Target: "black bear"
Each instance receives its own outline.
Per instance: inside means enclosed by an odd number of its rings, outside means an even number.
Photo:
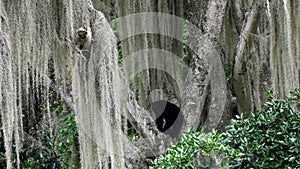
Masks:
[[[173,137],[175,137],[179,134],[180,128],[182,124],[183,120],[183,117],[179,107],[172,103],[165,100],[160,100],[151,103],[151,108],[154,113],[155,113],[156,117],[156,123],[158,130]]]

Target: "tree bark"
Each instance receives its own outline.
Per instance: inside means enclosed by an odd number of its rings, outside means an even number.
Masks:
[[[230,103],[228,101],[226,81],[225,75],[220,55],[215,47],[219,39],[226,7],[227,1],[208,1],[194,2],[192,1],[188,6],[192,7],[198,6],[203,3],[207,4],[207,8],[200,13],[190,13],[189,20],[193,23],[197,23],[196,27],[191,27],[192,34],[191,39],[193,48],[195,49],[191,65],[191,69],[186,80],[186,84],[183,102],[183,107],[185,119],[185,123],[182,131],[184,132],[191,128],[196,130],[200,126],[201,121],[205,121],[206,130],[209,131],[218,126],[224,113],[229,113],[229,111],[225,109],[225,105]],[[209,105],[208,112],[205,112],[204,107],[208,95],[211,95]],[[202,23],[198,21],[203,17],[204,13],[206,22]],[[202,82],[198,80],[202,78]],[[203,120],[200,119],[202,115]],[[203,29],[203,32],[199,31]]]

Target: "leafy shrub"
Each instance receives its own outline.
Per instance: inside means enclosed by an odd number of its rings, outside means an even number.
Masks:
[[[206,156],[212,156],[212,152],[217,153],[223,160],[224,164],[219,166],[230,168],[240,169],[257,168],[285,168],[289,169],[300,168],[300,108],[300,90],[295,90],[284,100],[274,100],[272,92],[268,91],[267,95],[268,99],[263,110],[251,113],[249,118],[242,115],[231,121],[225,132],[220,134],[215,131],[206,134],[201,131],[196,133],[191,131],[185,134],[182,140],[152,162],[150,168],[160,169],[198,168],[208,168],[212,165],[211,161],[202,161],[201,165],[196,163],[200,158],[205,159]],[[198,156],[199,153],[204,156]]]
[[[54,140],[52,139],[51,138],[49,129],[42,125],[36,125],[36,127],[31,129],[30,132],[30,136],[27,136],[31,138],[30,142],[29,139],[25,142],[23,143],[20,154],[21,158],[24,159],[23,164],[23,168],[26,169],[33,169],[31,168],[42,169],[46,168],[49,169],[53,169],[58,168],[57,154],[54,150]]]
[[[300,168],[300,114],[299,110],[300,104],[300,90],[296,90],[285,100],[276,100],[272,101],[272,95],[269,94],[269,100],[265,103],[265,107],[261,112],[251,113],[249,119],[242,115],[237,120],[233,120],[227,131],[223,135],[225,139],[224,144],[231,146],[236,150],[242,154],[237,157],[228,156],[232,168],[275,168]]]
[[[51,161],[46,164],[53,164],[50,166],[59,166],[63,168],[75,168],[76,165],[72,159],[72,153],[76,152],[77,140],[78,133],[74,115],[74,113],[68,111],[66,108],[65,102],[62,100],[59,101],[55,100],[50,104],[40,106],[42,112],[46,113],[46,107],[48,106],[50,110],[51,114],[57,114],[57,122],[55,125],[57,129],[51,136],[50,131],[51,133],[49,126],[42,125],[38,125],[36,129],[32,132],[38,132],[38,134],[34,136],[37,138],[46,138],[40,140],[44,146],[47,145],[45,149],[40,150],[40,154],[44,151],[49,152],[55,152],[54,158],[53,156]],[[44,158],[48,158],[51,156],[41,156]],[[40,165],[45,163],[39,163]],[[38,158],[34,160],[35,162]],[[32,166],[32,164],[28,163]],[[46,168],[50,168],[49,166]],[[36,166],[38,165],[33,165]]]
[[[182,141],[178,142],[177,144],[173,145],[171,149],[167,150],[165,154],[160,156],[152,162],[150,168],[161,169],[175,169],[192,168],[196,168],[203,169],[208,168],[212,165],[209,160],[199,160],[200,158],[205,159],[213,153],[214,151],[219,152],[231,151],[230,147],[222,145],[222,138],[220,134],[215,131],[211,132],[212,133],[205,134],[202,129],[198,132],[190,131],[184,135]]]
[[[78,161],[74,162],[74,157],[76,154],[78,145],[77,135],[78,137],[77,129],[74,117],[74,113],[68,111],[66,108],[65,102],[56,100],[51,95],[50,97],[54,99],[47,105],[40,105],[41,113],[48,113],[46,109],[50,110],[51,115],[55,117],[51,126],[43,120],[38,124],[34,127],[30,129],[29,133],[25,133],[25,138],[21,145],[20,157],[21,163],[21,168],[26,169],[45,169],[68,168],[78,168]],[[5,151],[2,130],[0,132],[0,168],[6,168],[5,156],[4,155]],[[16,168],[16,161],[15,149],[16,145],[13,145],[13,162]]]

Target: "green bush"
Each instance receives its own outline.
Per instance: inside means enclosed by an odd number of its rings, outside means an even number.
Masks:
[[[151,168],[160,169],[174,169],[193,168],[197,168],[202,169],[209,168],[211,165],[210,161],[205,158],[209,156],[214,152],[219,152],[232,151],[229,147],[222,144],[223,139],[220,134],[216,131],[206,134],[203,132],[203,128],[198,132],[190,131],[184,135],[182,141],[178,142],[177,144],[173,145],[171,149],[167,150],[165,154],[158,157],[158,158],[151,162]],[[203,158],[205,160],[199,160],[199,158]]]
[[[198,168],[208,168],[212,165],[211,161],[199,160],[199,158],[205,159],[205,156],[211,156],[212,152],[218,153],[225,163],[219,167],[240,169],[261,168],[267,169],[270,168],[292,168],[290,169],[300,168],[300,111],[300,90],[295,90],[284,100],[275,100],[271,91],[267,93],[268,99],[263,110],[252,113],[247,117],[242,115],[231,121],[225,132],[220,134],[215,131],[206,134],[201,131],[196,133],[191,131],[185,134],[182,140],[152,162],[150,168],[160,169]],[[202,161],[201,165],[197,164],[197,161]],[[200,153],[202,156],[196,156]]]
[[[77,129],[75,121],[74,113],[70,112],[66,109],[66,104],[63,100],[58,101],[50,95],[51,100],[49,104],[44,104],[40,106],[41,113],[50,113],[46,111],[49,110],[54,119],[51,127],[45,120],[41,120],[40,122],[30,129],[29,133],[26,133],[24,137],[25,138],[21,145],[20,156],[21,164],[21,168],[26,169],[45,169],[68,168],[79,168],[78,159],[75,155],[79,156],[78,151]],[[4,141],[2,130],[0,130],[0,168],[6,168],[5,156]],[[15,153],[16,145],[13,145],[12,149],[14,154],[13,155],[13,164],[16,169],[17,162]]]
[[[228,156],[231,168],[242,168],[240,169],[249,168],[300,168],[300,115],[299,111],[300,103],[300,90],[296,90],[285,100],[272,100],[272,95],[269,95],[269,99],[265,104],[265,108],[259,112],[251,113],[249,118],[240,115],[237,120],[233,120],[227,131],[223,135],[225,144],[230,146],[242,154],[237,157]]]
[[[76,165],[72,158],[72,154],[76,153],[77,145],[78,140],[77,139],[78,134],[75,120],[75,116],[73,112],[69,112],[66,108],[66,104],[63,100],[57,101],[59,100],[55,100],[48,105],[41,105],[40,108],[43,113],[47,113],[47,107],[49,107],[51,114],[57,114],[57,121],[55,125],[56,131],[52,131],[53,133],[51,137],[50,131],[51,133],[49,126],[45,125],[37,125],[35,129],[33,129],[31,134],[36,138],[40,138],[43,148],[39,148],[35,154],[39,154],[40,155],[31,156],[28,161],[28,166],[36,168],[59,168],[57,167],[66,168],[76,168],[77,163]],[[53,153],[51,156],[44,153],[45,152]],[[27,153],[30,150],[26,150]],[[35,148],[37,146],[32,146]]]

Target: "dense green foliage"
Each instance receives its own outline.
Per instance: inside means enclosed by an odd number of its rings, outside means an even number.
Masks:
[[[193,168],[197,168],[202,169],[209,168],[211,164],[205,160],[201,160],[202,163],[196,163],[196,159],[200,157],[204,158],[204,156],[210,156],[213,151],[220,152],[227,150],[231,152],[230,147],[222,145],[222,138],[220,134],[216,131],[206,134],[202,130],[198,132],[190,131],[184,135],[182,141],[178,142],[177,144],[173,145],[171,149],[167,150],[165,154],[160,156],[152,162],[152,168],[159,169],[172,169]]]
[[[260,112],[251,113],[249,118],[242,116],[235,120],[233,120],[227,131],[223,135],[225,139],[224,144],[229,145],[242,154],[241,156],[234,158],[229,156],[231,165],[235,168],[300,168],[300,114],[299,110],[300,106],[300,90],[296,90],[285,100],[278,100],[272,101],[272,95],[269,96],[269,100],[265,104],[265,108]]]
[[[284,100],[277,100],[273,98],[272,91],[267,93],[268,99],[263,110],[252,113],[247,117],[242,115],[233,120],[227,128],[226,132],[220,134],[215,131],[205,134],[202,129],[200,132],[190,132],[186,133],[182,140],[171,148],[163,155],[153,161],[151,168],[208,168],[211,164],[199,159],[206,156],[210,156],[212,152],[217,152],[222,160],[224,168],[235,168],[239,169],[252,168],[300,168],[300,111],[300,90],[295,90]],[[197,156],[200,153],[205,156]],[[198,161],[202,162],[200,166]]]
[[[41,105],[40,107],[41,113],[49,113],[54,119],[53,123],[49,124],[47,120],[43,120],[34,127],[30,129],[29,133],[24,133],[24,140],[21,146],[20,157],[21,161],[21,165],[23,169],[45,169],[68,168],[77,168],[78,164],[73,159],[75,155],[78,141],[77,138],[77,129],[73,113],[69,112],[66,108],[65,101],[60,101],[54,100],[50,102],[52,103]],[[2,132],[0,135],[0,168],[6,168],[4,152],[5,152],[4,147]],[[16,157],[14,157],[14,163],[16,163]],[[15,152],[15,144],[13,147]]]
[[[77,129],[74,117],[74,114],[70,113],[66,108],[64,101],[55,101],[48,105],[44,105],[40,106],[42,113],[47,113],[47,108],[49,108],[52,115],[57,115],[57,119],[56,123],[52,127],[42,124],[37,124],[36,128],[32,129],[30,134],[35,138],[39,138],[39,143],[42,145],[36,145],[33,143],[29,146],[32,148],[26,148],[24,154],[26,159],[24,163],[24,168],[56,168],[60,167],[65,168],[74,168],[75,165],[72,159],[72,153],[76,152],[77,138]],[[53,130],[54,127],[57,130]]]

